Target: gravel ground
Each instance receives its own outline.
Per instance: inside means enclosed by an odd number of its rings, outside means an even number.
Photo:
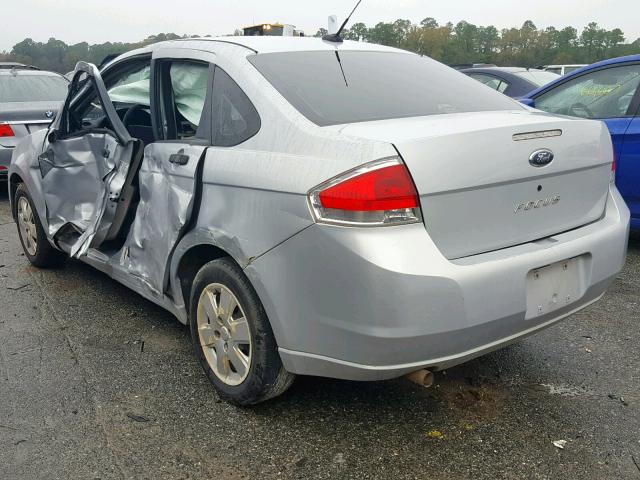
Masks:
[[[558,325],[506,349],[437,374],[435,387],[426,390],[401,379],[373,384],[314,378],[299,378],[289,392],[277,400],[249,409],[237,409],[219,401],[193,356],[187,329],[169,314],[86,265],[71,260],[61,270],[43,271],[31,268],[23,255],[4,193],[0,195],[0,479],[128,479],[133,478],[330,479],[640,479],[640,350],[638,343],[640,268],[640,235],[631,236],[627,266],[603,300]],[[567,440],[563,450],[553,446],[556,440]]]

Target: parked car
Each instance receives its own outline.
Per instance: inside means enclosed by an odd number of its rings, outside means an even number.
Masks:
[[[12,69],[25,70],[39,70],[37,67],[24,64],[16,62],[0,62],[0,70]]]
[[[62,76],[56,73],[41,71],[27,67],[23,68],[18,64],[12,64],[13,68],[7,69],[0,67],[0,183],[6,188],[7,173],[14,147],[23,138],[29,134],[48,127],[59,108],[67,93],[68,83]]]
[[[12,208],[26,257],[37,267],[51,266],[70,256],[94,266],[189,323],[197,357],[221,398],[243,406],[283,393],[297,374],[357,380],[379,380],[450,367],[536,332],[598,300],[624,264],[630,213],[610,180],[613,157],[610,136],[601,122],[555,117],[532,110],[435,61],[401,50],[359,42],[336,43],[314,38],[236,37],[165,42],[124,54],[99,71],[94,65],[79,63],[63,110],[48,131],[36,131],[16,148],[10,172]]]
[[[495,64],[485,63],[463,63],[461,64],[450,64],[449,66],[457,70],[460,70],[472,68],[479,68],[496,67],[496,65]]]
[[[471,68],[461,70],[463,73],[493,89],[513,98],[518,98],[523,96],[533,90],[560,77],[556,74],[539,70],[516,67],[484,67],[482,68]]]
[[[566,64],[564,65],[548,65],[541,67],[542,70],[556,74],[562,76],[572,72],[586,66],[586,64]]]
[[[631,227],[635,230],[640,230],[640,54],[607,60],[588,66],[576,71],[526,95],[522,101],[526,104],[547,112],[583,118],[603,120],[611,134],[617,161],[616,184],[631,211]]]

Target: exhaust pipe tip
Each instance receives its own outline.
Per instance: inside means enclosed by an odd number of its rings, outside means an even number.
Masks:
[[[426,369],[422,369],[408,374],[404,377],[412,382],[427,388],[431,387],[434,383],[435,378],[433,372]]]

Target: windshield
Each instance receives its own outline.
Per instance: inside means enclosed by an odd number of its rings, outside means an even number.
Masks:
[[[17,102],[58,101],[63,101],[67,94],[69,84],[63,77],[51,75],[30,75],[20,74],[18,75],[0,75],[0,103]]]
[[[533,83],[537,86],[540,87],[549,83],[554,80],[558,79],[559,75],[550,71],[536,70],[529,70],[527,71],[517,72],[514,74]]]
[[[397,118],[466,112],[522,109],[518,103],[490,89],[461,73],[428,58],[410,54],[390,52],[340,51],[330,50],[260,54],[249,57],[250,61],[285,98],[300,112],[319,126],[323,126]]]

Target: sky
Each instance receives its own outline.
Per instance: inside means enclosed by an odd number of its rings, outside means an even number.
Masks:
[[[171,0],[3,0],[0,36],[0,51],[10,50],[13,45],[27,37],[45,42],[52,36],[69,44],[81,42],[98,43],[109,41],[134,42],[156,33],[215,35],[231,33],[236,29],[255,23],[274,22],[292,23],[312,36],[321,27],[326,27],[328,15],[334,14],[343,19],[355,4],[355,0]],[[446,1],[410,0],[364,0],[352,20],[372,26],[381,21],[392,21],[399,18],[408,19],[416,23],[426,17],[433,17],[440,23],[466,20],[477,25],[493,25],[499,28],[518,26],[530,18],[540,29],[552,25],[557,27],[574,26],[580,31],[588,22],[595,21],[604,29],[621,28],[630,42],[640,37],[640,0],[536,0],[526,4],[519,0],[450,0]]]

